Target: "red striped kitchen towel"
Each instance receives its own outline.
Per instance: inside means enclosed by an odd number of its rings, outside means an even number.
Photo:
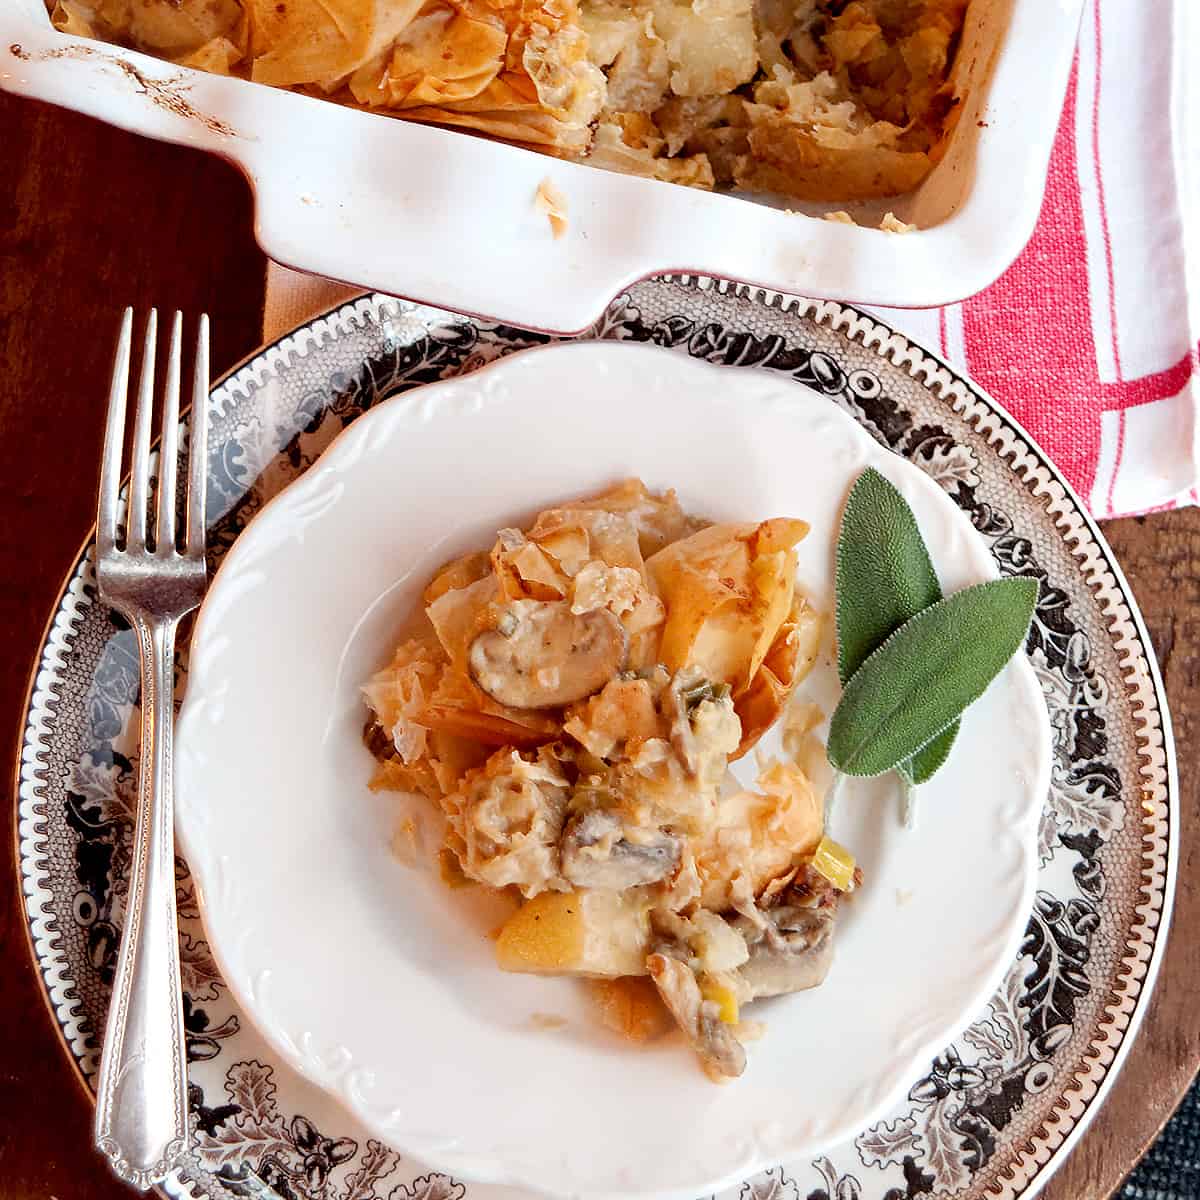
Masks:
[[[992,287],[962,304],[921,311],[878,310],[885,318],[962,369],[1013,413],[1054,459],[1098,518],[1197,503],[1200,478],[1197,419],[1200,384],[1200,91],[1195,71],[1200,51],[1200,0],[1087,0],[1077,56],[1051,162],[1044,206],[1033,238],[1012,268]]]

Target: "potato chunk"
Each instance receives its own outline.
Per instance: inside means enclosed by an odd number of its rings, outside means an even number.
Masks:
[[[648,899],[640,892],[580,891],[560,893],[545,892],[524,904],[502,927],[496,947],[497,963],[504,970],[525,973],[564,974],[597,977],[643,975],[650,934]]]

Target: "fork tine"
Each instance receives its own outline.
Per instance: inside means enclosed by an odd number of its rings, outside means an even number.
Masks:
[[[206,522],[207,453],[209,384],[209,324],[207,314],[201,314],[199,322],[193,384],[191,429],[189,459],[189,483],[187,499],[187,519],[186,552],[189,556],[203,556],[205,547]]]
[[[133,309],[128,306],[124,312],[115,353],[106,422],[97,514],[97,555],[114,550],[116,538],[118,495],[120,483],[130,359]]]
[[[149,472],[150,433],[153,398],[157,328],[157,310],[151,308],[147,320],[135,423],[128,511],[126,548],[131,551],[145,549]]]
[[[180,376],[182,312],[176,311],[172,322],[165,382],[159,463],[158,509],[155,548],[158,553],[169,553],[175,548],[176,483],[180,397]]]

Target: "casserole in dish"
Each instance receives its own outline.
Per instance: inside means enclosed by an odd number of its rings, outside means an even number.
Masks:
[[[957,118],[940,158],[916,188],[899,197],[844,202],[836,187],[809,201],[758,192],[722,195],[599,170],[595,166],[452,130],[396,121],[334,103],[172,63],[54,28],[41,0],[5,0],[0,10],[0,87],[77,109],[135,131],[217,152],[243,168],[256,192],[258,237],[266,253],[291,266],[453,308],[556,331],[582,329],[630,281],[653,272],[685,269],[743,279],[781,290],[888,305],[921,306],[949,302],[984,288],[1013,260],[1033,228],[1073,49],[1081,0],[971,0],[950,78]],[[874,228],[888,211],[917,230],[904,236]],[[847,209],[858,224],[821,221],[825,212]],[[764,173],[740,180],[747,185],[780,183]]]

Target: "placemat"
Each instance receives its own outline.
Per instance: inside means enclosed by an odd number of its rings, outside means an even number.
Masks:
[[[1167,1124],[1162,1134],[1118,1191],[1114,1200],[1196,1200],[1200,1195],[1200,1084],[1193,1084],[1179,1109]]]

